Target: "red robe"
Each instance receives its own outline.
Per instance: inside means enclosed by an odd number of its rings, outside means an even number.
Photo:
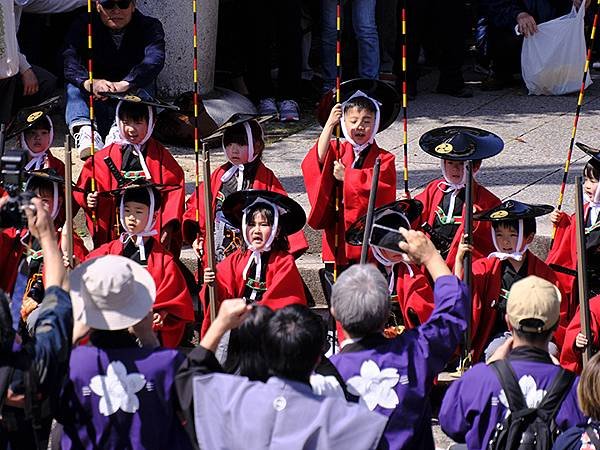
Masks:
[[[554,264],[572,270],[577,270],[577,249],[576,224],[574,215],[570,216],[562,214],[559,223],[557,224],[555,237],[551,248],[546,260],[547,265]],[[578,306],[577,283],[577,278],[572,275],[557,271],[554,271],[557,277],[565,294],[561,304],[568,305],[568,309],[569,318],[573,317]],[[584,215],[587,220],[589,209],[589,204],[584,204]]]
[[[65,174],[65,166],[63,161],[57,158],[47,149],[46,156],[46,160],[43,168],[50,168],[56,170],[59,175],[64,178]]]
[[[418,266],[411,265],[414,275],[411,277],[409,272],[406,267],[402,264],[398,274],[396,285],[396,290],[405,325],[408,328],[414,328],[428,320],[434,308],[434,300],[433,291],[429,279],[421,270]],[[419,324],[413,322],[409,317],[408,310],[413,310],[416,314],[419,320]]]
[[[502,283],[502,261],[496,257],[479,259],[473,263],[472,308],[472,323],[471,327],[472,347],[474,352],[473,361],[479,361],[492,336],[497,317],[497,310],[491,304],[499,299]],[[552,270],[542,261],[529,251],[526,251],[527,275],[534,275],[547,280],[561,288]],[[561,346],[564,333],[564,328],[568,323],[569,318],[565,315],[567,311],[563,311],[561,302],[561,318],[559,324],[559,329],[555,334],[557,345]]]
[[[205,209],[203,191],[203,182],[199,184],[198,192],[200,193],[199,202],[199,224],[196,222],[196,191],[194,191],[187,201],[183,218],[182,232],[184,241],[191,243],[196,239],[199,225],[199,233],[202,239],[205,235]],[[255,190],[267,190],[287,195],[287,193],[281,184],[279,180],[271,170],[265,166],[263,162],[259,161],[257,165],[256,172],[251,188]],[[220,191],[222,186],[221,178],[230,166],[228,162],[214,171],[211,176],[212,211],[215,211],[217,202],[217,195]],[[309,248],[303,230],[288,236],[290,248],[290,252],[297,258]],[[205,247],[204,255],[208,254]]]
[[[580,374],[583,368],[582,361],[582,352],[575,350],[575,342],[576,336],[581,332],[580,311],[578,307],[573,317],[566,330],[560,358],[560,365],[566,369]],[[592,334],[592,338],[588,337],[589,345],[596,349],[600,348],[600,341],[599,337],[600,327],[600,295],[589,299],[590,317],[590,326]]]
[[[170,251],[178,257],[181,246],[181,238],[180,231],[185,195],[185,183],[183,170],[168,150],[157,141],[152,138],[148,140],[145,160],[153,182],[160,184],[174,185],[180,187],[163,194],[161,213],[154,228],[160,233],[160,229],[170,225],[174,227]],[[108,195],[100,196],[96,213],[96,232],[92,220],[92,211],[87,208],[86,199],[87,193],[91,192],[92,170],[92,158],[87,158],[76,185],[85,192],[74,192],[74,198],[77,204],[85,211],[87,225],[94,242],[95,248],[112,240],[117,237],[119,226],[116,221],[118,204],[113,197]],[[112,144],[94,154],[95,164],[96,191],[101,192],[111,191],[118,187],[118,183],[104,162],[105,156],[110,156],[119,170],[121,166],[123,153],[121,144]]]
[[[345,166],[344,181],[340,190],[342,198],[340,205],[340,219],[337,223],[338,227],[339,242],[337,258],[334,258],[336,229],[335,210],[336,180],[333,175],[333,164],[336,159],[336,142],[331,140],[323,165],[318,162],[318,143],[311,148],[302,162],[302,171],[311,209],[307,222],[313,229],[324,230],[322,241],[322,258],[324,262],[332,262],[336,260],[339,265],[347,265],[360,260],[361,247],[348,245],[345,241],[345,233],[360,217],[366,214],[371,186],[374,164],[377,157],[381,157],[380,173],[376,201],[376,208],[394,201],[396,197],[396,172],[394,155],[380,148],[374,142],[368,152],[361,169],[351,168],[355,158],[352,145],[346,141],[340,144],[341,163]]]
[[[17,277],[19,265],[24,252],[25,248],[20,239],[27,230],[23,230],[20,235],[15,228],[8,228],[0,231],[0,289],[9,294],[13,292],[15,282]],[[75,232],[73,235],[73,251],[74,255],[79,261],[83,261],[86,257],[88,252],[81,238]],[[58,247],[60,248],[62,236],[60,232],[57,232]]]
[[[164,320],[163,327],[158,330],[158,334],[164,347],[173,348],[177,347],[180,343],[184,333],[186,324],[194,320],[193,303],[184,278],[172,255],[163,248],[157,239],[150,238],[154,240],[151,251],[147,256],[147,270],[152,276],[156,285],[156,298],[153,308],[154,312],[165,311],[167,315]],[[88,259],[106,255],[123,255],[123,243],[119,240],[114,240],[89,253]]]
[[[293,304],[307,305],[307,301],[305,295],[301,276],[296,266],[293,256],[289,252],[277,250],[270,253],[268,262],[266,266],[266,278],[265,276],[266,290],[258,303],[274,310]],[[242,297],[245,289],[246,280],[243,279],[242,275],[252,253],[252,251],[239,249],[227,257],[216,266],[217,308],[223,300]],[[203,304],[204,317],[202,325],[202,337],[210,327],[210,310],[208,302],[208,294],[206,285],[204,285],[200,294]]]
[[[442,202],[444,194],[441,188],[446,188],[445,179],[437,179],[429,183],[426,187],[424,191],[415,197],[416,200],[420,200],[423,204],[423,210],[418,222],[413,224],[414,228],[419,229],[420,225],[427,222],[432,228],[435,222],[437,208]],[[495,251],[491,235],[491,224],[487,221],[473,221],[473,238],[474,245],[473,260],[484,257]],[[481,185],[474,181],[473,190],[473,200],[476,211],[484,211],[493,208],[501,203],[499,199],[492,193]],[[461,240],[464,233],[464,225],[461,218],[461,222],[456,232],[446,259],[446,262],[452,271],[454,266],[456,254]],[[440,182],[443,183],[440,187]]]

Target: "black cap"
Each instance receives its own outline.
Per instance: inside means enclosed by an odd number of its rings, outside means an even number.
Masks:
[[[419,144],[422,150],[431,155],[437,158],[456,161],[479,160],[490,158],[500,153],[504,147],[504,143],[500,137],[495,134],[488,131],[472,127],[458,126],[450,126],[433,129],[427,132],[420,137]]]
[[[137,95],[129,93],[118,93],[102,92],[101,95],[108,98],[115,100],[126,102],[134,104],[144,105],[153,107],[172,110],[179,111],[179,107],[170,103],[165,102],[161,100],[147,96],[143,98]]]
[[[340,84],[340,99],[342,103],[346,101],[359,90],[366,94],[369,97],[379,102],[380,114],[380,121],[377,133],[382,131],[389,127],[396,119],[401,109],[401,98],[396,89],[389,84],[378,80],[366,79],[352,79],[344,82]],[[319,123],[324,126],[336,101],[334,89],[326,93],[320,100],[317,111],[317,115]]]
[[[242,220],[245,209],[254,203],[258,203],[262,199],[272,204],[276,205],[279,209],[279,226],[284,234],[289,235],[302,230],[306,222],[306,215],[301,205],[289,197],[285,195],[270,191],[264,190],[242,190],[230,194],[225,200],[222,205],[222,211],[225,218],[231,225],[239,229],[242,229]]]
[[[579,142],[576,143],[576,144],[578,148],[584,152],[592,158],[593,159],[589,162],[592,164],[599,170],[600,170],[600,150]]]
[[[44,118],[58,105],[60,97],[59,96],[55,96],[38,105],[20,109],[10,124],[6,131],[6,135],[9,140],[32,127],[37,123]]]
[[[181,186],[172,184],[157,184],[142,177],[131,180],[127,180],[126,184],[120,186],[114,190],[99,192],[99,195],[119,197],[126,195],[128,191],[149,188],[161,194],[161,195],[168,192],[174,191],[181,188]]]
[[[528,204],[513,200],[506,200],[499,205],[486,211],[474,214],[473,219],[480,221],[496,221],[494,222],[519,220],[538,217],[551,213],[554,209],[554,206],[543,204]]]
[[[373,211],[373,223],[378,224],[396,230],[401,227],[406,228],[408,223],[408,227],[420,215],[423,209],[423,205],[419,200],[407,199],[405,200],[399,200],[380,207]],[[366,214],[355,222],[348,230],[345,235],[347,244],[357,246],[362,245],[366,223]]]
[[[270,120],[276,116],[272,115],[261,115],[241,113],[235,113],[224,123],[219,127],[210,135],[202,139],[203,142],[206,142],[221,138],[227,130],[233,127],[244,123],[253,120],[260,124],[264,123]]]

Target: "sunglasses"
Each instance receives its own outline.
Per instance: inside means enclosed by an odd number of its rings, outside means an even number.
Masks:
[[[131,0],[110,0],[106,1],[103,1],[100,3],[103,8],[108,9],[113,9],[118,8],[123,10],[129,8],[130,4],[131,4]]]

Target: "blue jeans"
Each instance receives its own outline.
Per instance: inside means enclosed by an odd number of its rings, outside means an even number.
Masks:
[[[352,0],[344,4],[352,8],[352,22],[358,46],[358,74],[359,78],[377,79],[379,74],[380,59],[379,38],[376,22],[376,0]],[[322,60],[324,84],[324,89],[329,89],[335,86],[336,70],[336,0],[321,0],[322,12]]]

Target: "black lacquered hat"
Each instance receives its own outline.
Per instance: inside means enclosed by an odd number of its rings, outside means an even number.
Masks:
[[[422,150],[434,157],[447,160],[461,161],[474,160],[483,160],[494,156],[500,153],[504,146],[503,140],[495,134],[488,131],[472,127],[458,126],[450,126],[433,129],[427,132],[420,137],[419,144]]]
[[[499,205],[486,211],[474,214],[473,219],[480,221],[509,221],[525,219],[539,217],[550,213],[554,210],[554,206],[543,204],[528,204],[513,200],[506,200]]]

